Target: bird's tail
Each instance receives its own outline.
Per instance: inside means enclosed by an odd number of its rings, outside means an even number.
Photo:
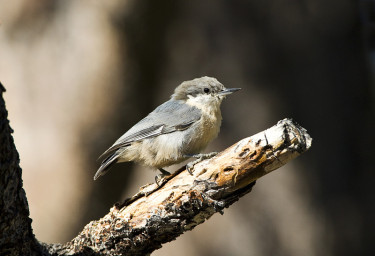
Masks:
[[[96,173],[94,177],[94,180],[98,179],[101,176],[107,173],[108,172],[110,167],[114,164],[118,162],[118,159],[120,155],[118,152],[116,152],[114,153],[103,160],[100,167]]]

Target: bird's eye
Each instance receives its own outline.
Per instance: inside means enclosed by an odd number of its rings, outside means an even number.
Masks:
[[[204,92],[207,93],[211,92],[210,91],[210,89],[208,88],[204,88]]]

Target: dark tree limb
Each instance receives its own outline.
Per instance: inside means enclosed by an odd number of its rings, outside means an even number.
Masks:
[[[140,192],[120,205],[114,205],[108,214],[99,220],[88,223],[78,236],[66,244],[39,244],[33,236],[26,197],[22,185],[21,172],[18,155],[14,145],[3,99],[0,96],[0,162],[0,194],[1,198],[0,233],[0,255],[133,255],[146,255],[161,247],[163,243],[170,242],[186,231],[191,230],[217,212],[223,213],[224,208],[228,207],[244,195],[250,192],[257,179],[284,165],[310,148],[312,140],[305,129],[289,119],[284,119],[269,129],[248,138],[243,139],[212,158],[196,164],[192,176],[183,168],[163,180],[159,188],[156,184],[149,184],[141,188]],[[2,93],[4,89],[1,85],[0,89]]]
[[[22,178],[22,171],[19,165],[19,156],[14,144],[11,134],[13,131],[10,126],[6,115],[8,115],[2,95],[5,89],[0,82],[0,255],[27,255],[38,254],[41,249],[33,234],[31,226],[31,220],[29,217],[29,210],[26,195],[23,189]]]

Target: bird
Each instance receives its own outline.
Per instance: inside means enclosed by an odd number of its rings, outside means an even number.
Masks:
[[[222,120],[220,106],[224,98],[228,95],[241,89],[242,88],[226,88],[215,78],[206,76],[183,82],[177,86],[169,100],[160,105],[126,132],[110,147],[98,158],[103,160],[93,179],[95,180],[107,173],[110,168],[116,163],[133,161],[158,170],[162,173],[155,177],[156,183],[161,177],[171,174],[162,168],[179,163],[193,156],[197,160],[187,164],[190,173],[195,163],[207,158],[212,157],[216,153],[201,154],[208,144],[218,136]]]

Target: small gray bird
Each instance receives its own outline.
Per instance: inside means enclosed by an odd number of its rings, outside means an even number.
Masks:
[[[157,107],[157,108],[136,124],[123,135],[107,150],[100,157],[105,157],[94,177],[94,180],[106,173],[112,165],[118,162],[123,162],[134,161],[160,170],[163,176],[170,174],[162,168],[168,166],[179,163],[191,157],[199,158],[195,163],[205,158],[212,156],[214,154],[200,154],[211,141],[216,138],[219,132],[222,118],[220,109],[220,105],[225,96],[241,89],[237,88],[226,89],[217,79],[209,77],[201,77],[189,81],[185,81],[176,88],[170,100]],[[189,173],[193,165],[189,162],[188,167]]]

